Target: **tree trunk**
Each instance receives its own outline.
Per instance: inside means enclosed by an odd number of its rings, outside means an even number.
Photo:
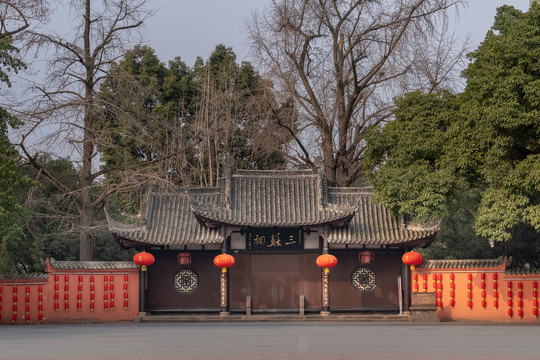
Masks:
[[[80,177],[81,185],[81,193],[79,198],[80,220],[80,253],[79,257],[80,261],[91,261],[93,258],[93,248],[89,229],[93,219],[91,187],[92,187],[92,161],[95,141],[92,129],[94,125],[92,113],[93,105],[93,89],[94,85],[93,72],[93,67],[94,63],[91,56],[90,43],[90,28],[91,24],[90,19],[91,0],[86,0],[85,7],[85,15],[84,44],[86,75],[85,87],[84,128],[83,143],[82,166]]]

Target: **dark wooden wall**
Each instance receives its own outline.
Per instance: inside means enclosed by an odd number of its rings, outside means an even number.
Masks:
[[[355,289],[351,284],[351,276],[354,270],[360,266],[357,252],[335,251],[331,253],[338,258],[338,265],[330,271],[330,304],[331,311],[352,311],[356,310],[363,311],[375,311],[380,310],[399,311],[398,282],[398,278],[401,274],[401,253],[398,251],[388,251],[375,252],[375,260],[371,266],[375,274],[376,282],[375,288],[369,292],[361,292]]]
[[[304,295],[306,312],[316,312],[321,310],[321,269],[315,265],[318,254],[310,253],[302,254],[233,254],[236,260],[235,264],[229,271],[230,297],[230,308],[232,312],[244,312],[246,308],[246,297],[251,295],[252,312],[297,312],[299,308],[299,297]],[[191,251],[192,261],[191,268],[199,275],[199,286],[192,294],[180,294],[173,287],[174,274],[181,268],[176,261],[177,251],[155,251],[156,261],[149,269],[149,297],[148,302],[150,311],[219,311],[220,298],[219,287],[220,269],[214,266],[213,258],[220,253],[216,251]],[[370,292],[358,292],[351,284],[351,274],[359,265],[357,251],[337,251],[331,251],[338,259],[338,265],[330,271],[330,297],[331,311],[370,311],[385,310],[398,311],[398,290],[397,279],[400,274],[401,254],[397,251],[385,251],[377,252],[372,268],[376,275],[376,287]]]
[[[180,251],[155,251],[155,263],[148,267],[148,307],[150,311],[170,311],[174,312],[179,311],[219,311],[220,301],[220,286],[219,288],[221,270],[213,265],[213,259],[221,252],[217,251],[191,251],[192,263],[191,268],[199,275],[199,286],[192,294],[181,294],[176,291],[173,286],[174,277],[177,271],[181,268],[177,263],[177,255]]]

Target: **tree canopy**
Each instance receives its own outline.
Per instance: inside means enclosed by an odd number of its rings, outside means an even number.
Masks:
[[[397,213],[409,213],[422,220],[437,218],[463,204],[462,197],[471,190],[479,190],[481,199],[478,208],[474,210],[476,233],[492,241],[507,241],[519,227],[525,226],[540,232],[540,104],[540,5],[532,4],[528,12],[522,12],[510,6],[503,6],[498,9],[493,26],[478,49],[468,55],[471,62],[463,74],[467,82],[464,92],[456,95],[446,92],[427,94],[419,92],[405,94],[397,99],[395,119],[384,127],[372,131],[368,137],[367,169],[370,180],[375,185],[376,199]]]
[[[19,196],[34,185],[29,177],[25,176],[19,164],[20,155],[11,144],[8,135],[8,128],[16,125],[20,122],[5,109],[0,106],[0,273],[11,271],[17,271],[20,261],[14,254],[24,236],[22,222],[27,213],[24,203]],[[0,36],[0,85],[11,86],[9,75],[25,68],[25,64],[17,57],[18,49],[12,45],[12,40],[10,35]],[[3,33],[13,33],[14,29],[10,31],[3,27]]]
[[[290,101],[299,115],[292,125],[276,112],[274,119],[276,124],[291,134],[293,141],[287,149],[291,161],[298,166],[315,166],[316,157],[321,157],[325,173],[330,183],[339,186],[351,186],[361,178],[364,164],[365,134],[370,127],[380,125],[391,119],[394,110],[392,96],[416,89],[433,91],[452,82],[453,70],[461,57],[462,52],[447,31],[446,10],[460,4],[461,0],[343,1],[274,0],[261,12],[254,15],[249,25],[250,37],[255,57],[264,75],[272,80],[274,89],[281,102]]]
[[[143,184],[143,180],[162,183],[167,186],[216,186],[227,164],[239,168],[260,169],[283,166],[284,158],[276,151],[267,151],[261,144],[280,141],[279,132],[272,132],[272,137],[264,136],[270,132],[264,128],[268,117],[258,106],[270,93],[267,86],[249,62],[237,64],[235,53],[230,48],[220,44],[216,47],[207,60],[198,57],[193,67],[189,67],[178,56],[167,64],[161,62],[150,47],[138,46],[128,52],[109,75],[101,88],[101,96],[107,99],[104,115],[105,121],[100,149],[103,154],[104,167],[118,169],[106,174],[107,183],[117,185],[126,179]],[[165,159],[156,167],[146,166],[144,172],[135,171],[140,165],[151,163],[158,158]],[[128,113],[135,113],[139,116],[123,116]],[[112,112],[107,111],[109,107],[114,108]]]

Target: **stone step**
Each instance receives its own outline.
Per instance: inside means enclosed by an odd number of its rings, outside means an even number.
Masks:
[[[226,316],[219,316],[219,314],[151,314],[147,315],[141,315],[135,320],[138,322],[228,322],[410,322],[410,315],[386,314],[331,314],[326,316],[322,316],[318,314],[306,315],[282,314],[254,314],[250,315],[234,314]]]

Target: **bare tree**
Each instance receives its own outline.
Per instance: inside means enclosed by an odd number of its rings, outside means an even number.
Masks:
[[[255,13],[248,25],[253,53],[263,73],[273,81],[276,91],[281,100],[292,99],[298,115],[295,129],[290,121],[286,122],[274,110],[275,122],[290,133],[294,140],[293,154],[296,164],[314,166],[314,157],[322,156],[326,175],[331,183],[338,186],[348,186],[360,179],[365,145],[363,138],[367,130],[392,118],[393,98],[400,93],[414,89],[431,91],[449,84],[464,49],[447,48],[455,41],[446,32],[446,13],[451,7],[461,4],[464,0],[316,0],[273,0],[262,14]]]
[[[30,27],[30,23],[34,20],[45,20],[49,11],[49,4],[47,0],[0,0],[0,40],[9,36],[13,36],[22,32]]]
[[[33,31],[29,45],[37,51],[36,56],[49,55],[47,78],[43,84],[34,84],[32,97],[25,102],[25,107],[16,113],[26,123],[26,131],[21,136],[18,145],[28,163],[37,169],[57,187],[74,200],[80,215],[79,224],[80,260],[89,260],[93,259],[92,237],[91,233],[94,225],[94,212],[115,189],[102,189],[101,176],[115,168],[100,168],[97,147],[99,145],[106,107],[99,95],[99,86],[107,76],[113,64],[124,54],[126,49],[139,42],[141,37],[138,31],[146,18],[152,14],[146,7],[146,0],[111,0],[94,4],[89,0],[72,0],[70,4],[70,13],[75,14],[78,24],[68,36],[62,36],[52,32],[41,32]],[[69,156],[78,162],[78,180],[75,188],[62,180],[40,163],[38,154],[43,151],[61,157]]]

